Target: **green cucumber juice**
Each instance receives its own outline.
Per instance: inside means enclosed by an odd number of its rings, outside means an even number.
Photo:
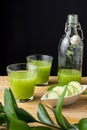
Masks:
[[[33,96],[34,92],[35,85],[36,81],[36,75],[34,75],[34,72],[28,71],[30,72],[26,71],[15,71],[17,72],[13,72],[9,74],[10,86],[11,89],[16,99],[27,99]]]

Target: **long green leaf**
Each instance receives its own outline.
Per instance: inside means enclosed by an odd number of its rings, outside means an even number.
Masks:
[[[44,104],[39,103],[37,113],[37,115],[40,121],[46,124],[54,125],[52,124],[54,124],[50,117],[48,113],[43,105]]]
[[[73,130],[77,130],[75,126],[69,123],[69,122],[62,114],[62,106],[65,94],[66,94],[67,88],[69,86],[66,86],[62,94],[57,102],[56,108],[55,108],[54,112],[56,119],[58,123],[61,127],[62,128],[66,130],[70,130],[68,129]]]
[[[42,122],[38,122],[49,126],[50,126],[57,129],[57,130],[61,130],[61,128],[60,128],[54,124],[54,123],[50,117],[47,111],[43,105],[44,104],[39,103],[37,113],[38,119]]]
[[[16,113],[18,117],[18,119],[25,121],[26,123],[37,122],[37,120],[29,113],[23,109],[21,108],[15,108]]]
[[[8,89],[6,88],[5,87],[4,94],[4,110],[6,114],[7,117],[10,121],[15,118],[17,119],[17,117],[14,107],[12,100],[11,95]]]
[[[66,118],[62,115],[63,118],[65,123],[69,129],[74,130],[78,130],[76,126],[71,124]]]
[[[11,96],[15,110],[15,111],[17,115],[18,119],[22,120],[28,123],[32,122],[36,122],[36,119],[29,113],[23,109],[18,107],[17,103],[16,102],[15,98],[10,88],[9,90],[11,94]]]
[[[66,93],[67,87],[67,85],[64,90],[62,95],[60,97],[57,102],[56,108],[55,108],[54,112],[56,119],[58,122],[58,123],[63,129],[68,130],[68,128],[66,124],[62,115],[62,106],[64,97]]]
[[[72,125],[70,124],[66,118],[62,115],[63,118],[65,123],[66,123],[67,127],[70,128],[71,128]],[[55,114],[54,110],[56,110],[46,105],[45,106],[51,110],[52,110],[53,114]],[[58,123],[59,125],[59,122]],[[60,124],[60,126],[61,126],[61,125]],[[73,125],[73,127],[74,127],[74,126]]]
[[[10,92],[13,104],[16,109],[18,106],[16,102],[16,100],[10,88],[9,87],[9,92]]]

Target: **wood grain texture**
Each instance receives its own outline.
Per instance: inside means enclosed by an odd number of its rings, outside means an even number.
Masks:
[[[81,97],[74,103],[68,106],[63,107],[63,113],[66,118],[72,123],[76,123],[82,118],[87,117],[87,95],[81,95]],[[57,77],[55,76],[51,76],[49,79],[49,85],[47,86],[36,86],[35,89],[34,97],[33,101],[22,103],[18,103],[19,107],[23,108],[30,113],[36,118],[37,118],[37,113],[38,103],[42,102],[41,100],[41,96],[46,92],[48,87],[53,84],[56,84],[57,82]],[[4,105],[4,88],[9,88],[9,84],[8,77],[6,76],[0,76],[0,103],[1,101]],[[87,77],[83,77],[82,80],[82,84],[87,84]],[[49,110],[47,108],[48,112],[53,120],[55,120],[53,113]],[[33,124],[30,125],[39,125],[35,123]],[[1,128],[0,126],[0,130],[4,130]]]

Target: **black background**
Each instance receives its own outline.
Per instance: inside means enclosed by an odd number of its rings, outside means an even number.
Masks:
[[[80,24],[81,24],[84,35],[84,47],[83,68],[83,76],[87,76],[87,5],[85,1],[75,0],[2,0],[2,20],[1,18],[2,24],[2,39],[0,49],[0,75],[6,75],[6,66],[9,64],[20,62],[26,62],[26,56],[37,53],[40,54],[47,54],[53,56],[54,59],[52,68],[51,75],[55,75],[57,74],[58,50],[58,44],[60,39],[64,33],[65,24],[66,20],[68,14],[78,14]]]

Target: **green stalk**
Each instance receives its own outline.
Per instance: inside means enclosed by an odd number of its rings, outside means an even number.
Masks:
[[[63,100],[67,90],[67,86],[66,86],[62,94],[57,102],[56,108],[55,108],[54,112],[56,119],[58,123],[64,130],[68,130],[69,129],[66,124],[63,116],[62,115],[62,108]]]

